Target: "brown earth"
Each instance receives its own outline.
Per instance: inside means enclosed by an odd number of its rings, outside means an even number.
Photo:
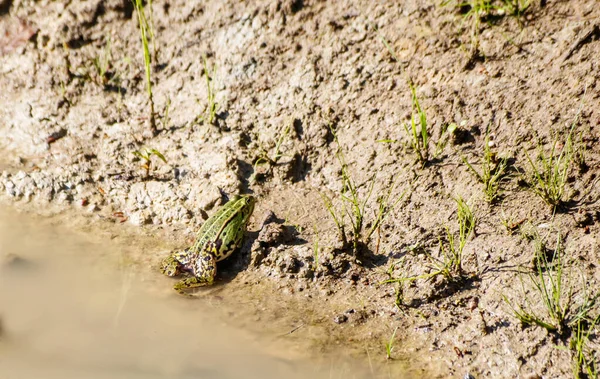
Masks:
[[[203,220],[232,193],[253,193],[259,199],[246,247],[221,268],[220,281],[226,284],[228,296],[262,298],[267,292],[272,301],[259,306],[263,321],[247,327],[260,329],[297,303],[309,313],[296,324],[318,326],[323,332],[314,341],[319,350],[333,350],[336,343],[348,345],[366,359],[383,360],[386,342],[397,328],[394,356],[441,377],[568,377],[573,375],[572,330],[551,333],[540,327],[520,325],[508,304],[522,305],[526,296],[542,316],[545,307],[523,273],[533,272],[535,241],[523,237],[539,234],[549,242],[563,236],[565,264],[574,304],[581,304],[585,290],[595,294],[600,280],[598,181],[600,122],[599,100],[600,8],[595,0],[533,2],[520,17],[496,10],[481,15],[478,50],[473,51],[467,10],[428,1],[267,1],[153,1],[152,81],[158,131],[152,132],[136,12],[127,0],[64,2],[0,1],[0,101],[1,192],[17,206],[43,213],[51,207],[73,208],[99,222],[128,222],[163,236],[179,247],[188,243]],[[381,197],[402,198],[369,240],[355,248],[342,241],[322,197],[331,195],[335,208],[342,209],[342,167],[336,153],[342,150],[361,199],[373,190],[365,209],[365,229],[372,227]],[[432,257],[442,257],[439,245],[457,231],[455,195],[467,199],[476,217],[475,231],[465,246],[463,280],[452,282],[440,276],[404,283],[404,305],[395,306],[395,286],[383,280],[431,274]],[[566,192],[559,207],[551,208],[530,189],[528,155],[535,158],[538,142],[548,150],[557,137],[559,153],[571,129],[577,154],[570,167]],[[403,126],[412,119],[409,77],[429,123],[432,153],[447,124],[459,125],[440,154],[423,165],[416,162]],[[495,153],[509,160],[509,174],[502,183],[499,203],[486,203],[481,185],[462,161],[480,162],[488,129]],[[216,122],[207,122],[207,89],[203,57],[207,56],[218,106]],[[164,154],[167,164],[155,158],[148,177],[133,152],[146,146]],[[149,250],[151,273],[167,251]],[[590,339],[591,356],[598,360],[597,340]],[[309,338],[312,328],[299,328],[298,338]],[[271,222],[262,223],[267,212],[274,212]],[[516,231],[509,234],[502,221]]]

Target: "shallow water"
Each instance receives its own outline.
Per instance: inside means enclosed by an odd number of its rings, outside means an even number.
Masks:
[[[93,227],[86,233],[73,231],[61,225],[65,220],[34,217],[0,208],[0,373],[2,378],[316,378],[355,378],[372,377],[369,371],[341,357],[329,357],[316,361],[300,346],[292,346],[269,336],[235,328],[202,301],[183,299],[157,290],[152,278],[161,275],[131,260],[131,251],[144,250],[143,240],[102,237],[93,233]]]

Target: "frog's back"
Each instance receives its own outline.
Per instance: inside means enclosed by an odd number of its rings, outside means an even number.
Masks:
[[[227,226],[236,219],[245,203],[237,201],[242,197],[236,196],[227,203],[204,223],[198,232],[196,241],[193,247],[195,251],[200,252],[210,241],[220,246],[221,245],[217,240]],[[223,260],[226,256],[218,255],[216,260]]]

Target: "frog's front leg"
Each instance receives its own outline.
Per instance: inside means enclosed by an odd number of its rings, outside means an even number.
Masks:
[[[182,251],[177,251],[172,253],[167,257],[163,259],[161,263],[160,270],[164,275],[172,277],[180,275],[182,271],[185,271],[191,260],[193,256],[193,251],[189,248]]]

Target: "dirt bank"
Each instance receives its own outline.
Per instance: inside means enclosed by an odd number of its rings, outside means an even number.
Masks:
[[[71,209],[94,220],[137,225],[149,233],[158,233],[174,247],[189,244],[200,224],[232,193],[255,193],[258,202],[246,246],[222,268],[219,281],[259,302],[264,312],[299,305],[309,310],[297,326],[320,321],[319,348],[335,349],[335,343],[348,344],[366,359],[385,360],[385,344],[396,330],[393,357],[410,360],[416,369],[430,369],[444,377],[572,377],[577,331],[590,335],[581,351],[588,363],[599,359],[594,322],[598,308],[581,306],[594,297],[600,280],[598,235],[600,220],[598,173],[600,125],[598,78],[600,8],[595,0],[533,2],[525,9],[494,2],[499,8],[480,10],[431,2],[313,1],[153,1],[150,49],[156,130],[152,130],[137,13],[127,0],[33,3],[15,0],[2,2],[0,49],[0,149],[0,188],[3,198],[28,209]],[[555,280],[563,274],[559,305],[546,306],[534,280]],[[142,269],[157,276],[156,265],[169,249],[155,247],[144,252]],[[425,149],[420,131],[410,139],[410,117],[429,131]],[[514,316],[520,308],[544,322],[526,326]],[[139,156],[149,148],[162,153],[166,163],[153,154],[148,172]],[[214,97],[215,120],[211,120],[211,93]],[[465,160],[482,176],[475,176]],[[263,328],[259,321],[247,328]]]

